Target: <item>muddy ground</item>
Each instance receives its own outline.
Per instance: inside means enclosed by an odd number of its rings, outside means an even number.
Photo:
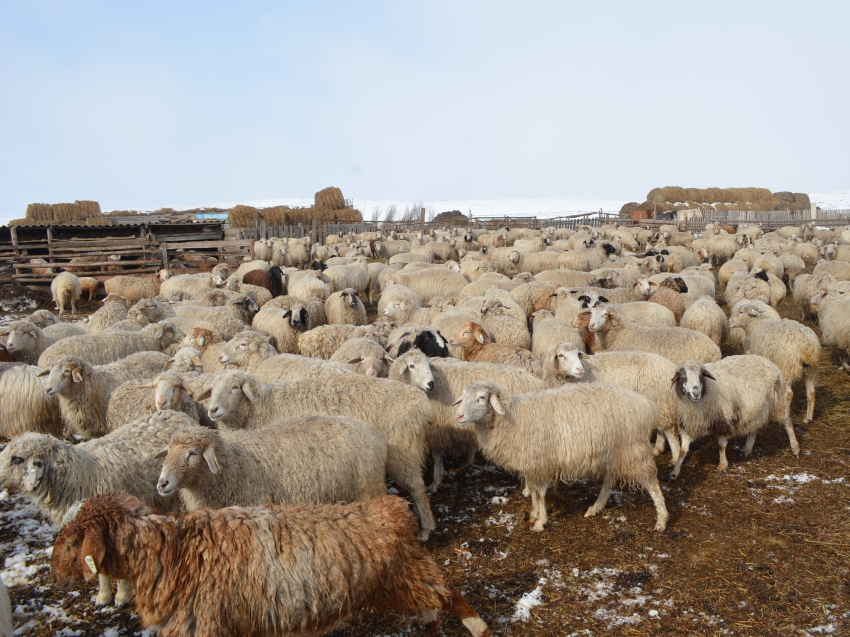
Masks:
[[[615,491],[604,514],[587,520],[582,513],[597,498],[597,484],[562,484],[547,495],[550,522],[544,533],[532,533],[527,519],[530,502],[521,496],[517,480],[479,458],[473,469],[449,473],[440,492],[431,498],[439,529],[427,545],[452,585],[462,591],[496,634],[517,636],[558,635],[850,635],[850,399],[847,373],[838,371],[830,352],[824,349],[814,422],[800,425],[805,409],[805,388],[796,386],[792,412],[802,453],[797,459],[791,454],[785,432],[775,425],[759,434],[752,457],[741,458],[742,439],[730,444],[728,473],[716,474],[717,450],[713,441],[703,440],[691,452],[677,481],[662,485],[671,517],[666,533],[652,532],[656,512],[645,492]],[[132,635],[141,630],[131,611],[94,610],[92,588],[68,595],[48,586],[45,548],[50,546],[51,532],[41,526],[33,509],[17,499],[0,499],[0,556],[7,570],[22,542],[30,547],[31,584],[10,588],[25,635]],[[416,616],[368,615],[335,630],[335,637],[422,634]],[[467,635],[458,621],[445,617],[444,635]],[[798,311],[788,298],[779,308],[782,317],[800,319]],[[662,456],[658,475],[666,480],[670,465]],[[740,353],[727,348],[723,355]]]

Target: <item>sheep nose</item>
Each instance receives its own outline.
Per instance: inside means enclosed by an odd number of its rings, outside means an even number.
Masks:
[[[375,372],[373,369],[369,369],[368,371],[367,369],[366,375],[370,377],[374,377],[375,376]]]
[[[164,495],[168,493],[169,489],[169,484],[170,480],[166,479],[159,479],[157,486],[157,490],[160,495]]]
[[[435,384],[433,380],[427,383],[427,390],[433,390]]]

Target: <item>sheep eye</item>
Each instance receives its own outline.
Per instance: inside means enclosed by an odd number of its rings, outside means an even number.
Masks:
[[[10,464],[13,465],[18,465],[23,463],[25,458],[17,456],[13,456],[11,459]]]
[[[43,464],[41,461],[34,461],[34,463],[33,463],[35,467],[40,468],[44,465]]]
[[[187,455],[189,459],[198,455],[198,452],[195,450],[190,450]]]

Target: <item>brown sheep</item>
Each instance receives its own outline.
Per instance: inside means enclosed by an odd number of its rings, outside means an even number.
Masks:
[[[51,578],[57,586],[67,587],[73,579],[93,580],[96,573],[134,581],[136,611],[145,627],[159,625],[161,637],[183,636],[190,626],[197,635],[238,635],[245,637],[280,635],[318,635],[329,631],[338,623],[356,618],[364,610],[422,611],[427,636],[437,636],[440,609],[456,615],[475,637],[491,636],[490,630],[459,593],[448,586],[429,552],[415,539],[416,524],[405,500],[390,495],[347,505],[304,505],[200,510],[167,516],[155,515],[137,499],[121,493],[87,499],[75,517],[57,535],[51,562]]]
[[[682,277],[669,277],[660,282],[656,291],[646,300],[669,308],[673,313],[678,326],[685,311],[684,301],[680,294],[688,292],[688,288]]]
[[[273,298],[284,294],[283,285],[283,272],[279,266],[273,266],[267,270],[257,269],[246,272],[242,279],[243,283],[257,286],[265,288],[270,292]]]
[[[202,367],[205,373],[209,373],[222,370],[225,368],[219,363],[218,358],[224,348],[226,343],[219,334],[207,328],[195,327],[190,334],[185,337],[181,343],[181,347],[193,347],[201,351]]]
[[[493,343],[485,328],[479,322],[469,321],[460,327],[454,335],[450,344],[463,349],[463,361],[486,362],[512,365],[522,368],[538,377],[542,371],[542,366],[539,360],[533,356],[529,350],[520,348]]]
[[[83,294],[87,294],[87,300],[91,301],[95,299],[95,295],[100,282],[96,278],[90,277],[80,277],[81,290]]]

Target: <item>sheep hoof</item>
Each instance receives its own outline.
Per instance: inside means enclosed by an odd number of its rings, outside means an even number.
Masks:
[[[125,607],[129,604],[130,600],[131,599],[123,599],[116,597],[114,604],[114,608],[120,609]]]
[[[523,489],[522,494],[522,496],[525,497],[530,497],[530,490],[527,486]]]
[[[677,474],[672,474],[672,473],[668,476],[667,481],[670,482],[675,482],[677,478]]]
[[[598,512],[598,510],[593,506],[591,506],[586,512],[583,516],[587,518],[590,517],[594,517]]]
[[[421,542],[425,542],[429,539],[430,535],[430,530],[424,529],[422,530],[421,530],[417,537]]]
[[[531,528],[532,531],[539,532],[543,532],[544,530],[544,524],[540,521],[538,520]]]
[[[665,524],[657,523],[653,529],[657,532],[663,532],[667,529]]]
[[[99,593],[95,600],[95,606],[99,608],[110,605],[113,600],[112,592],[110,591],[107,593]]]
[[[728,466],[729,465],[723,466],[721,465],[720,467],[719,465],[716,471],[717,474],[725,474],[727,470]]]

